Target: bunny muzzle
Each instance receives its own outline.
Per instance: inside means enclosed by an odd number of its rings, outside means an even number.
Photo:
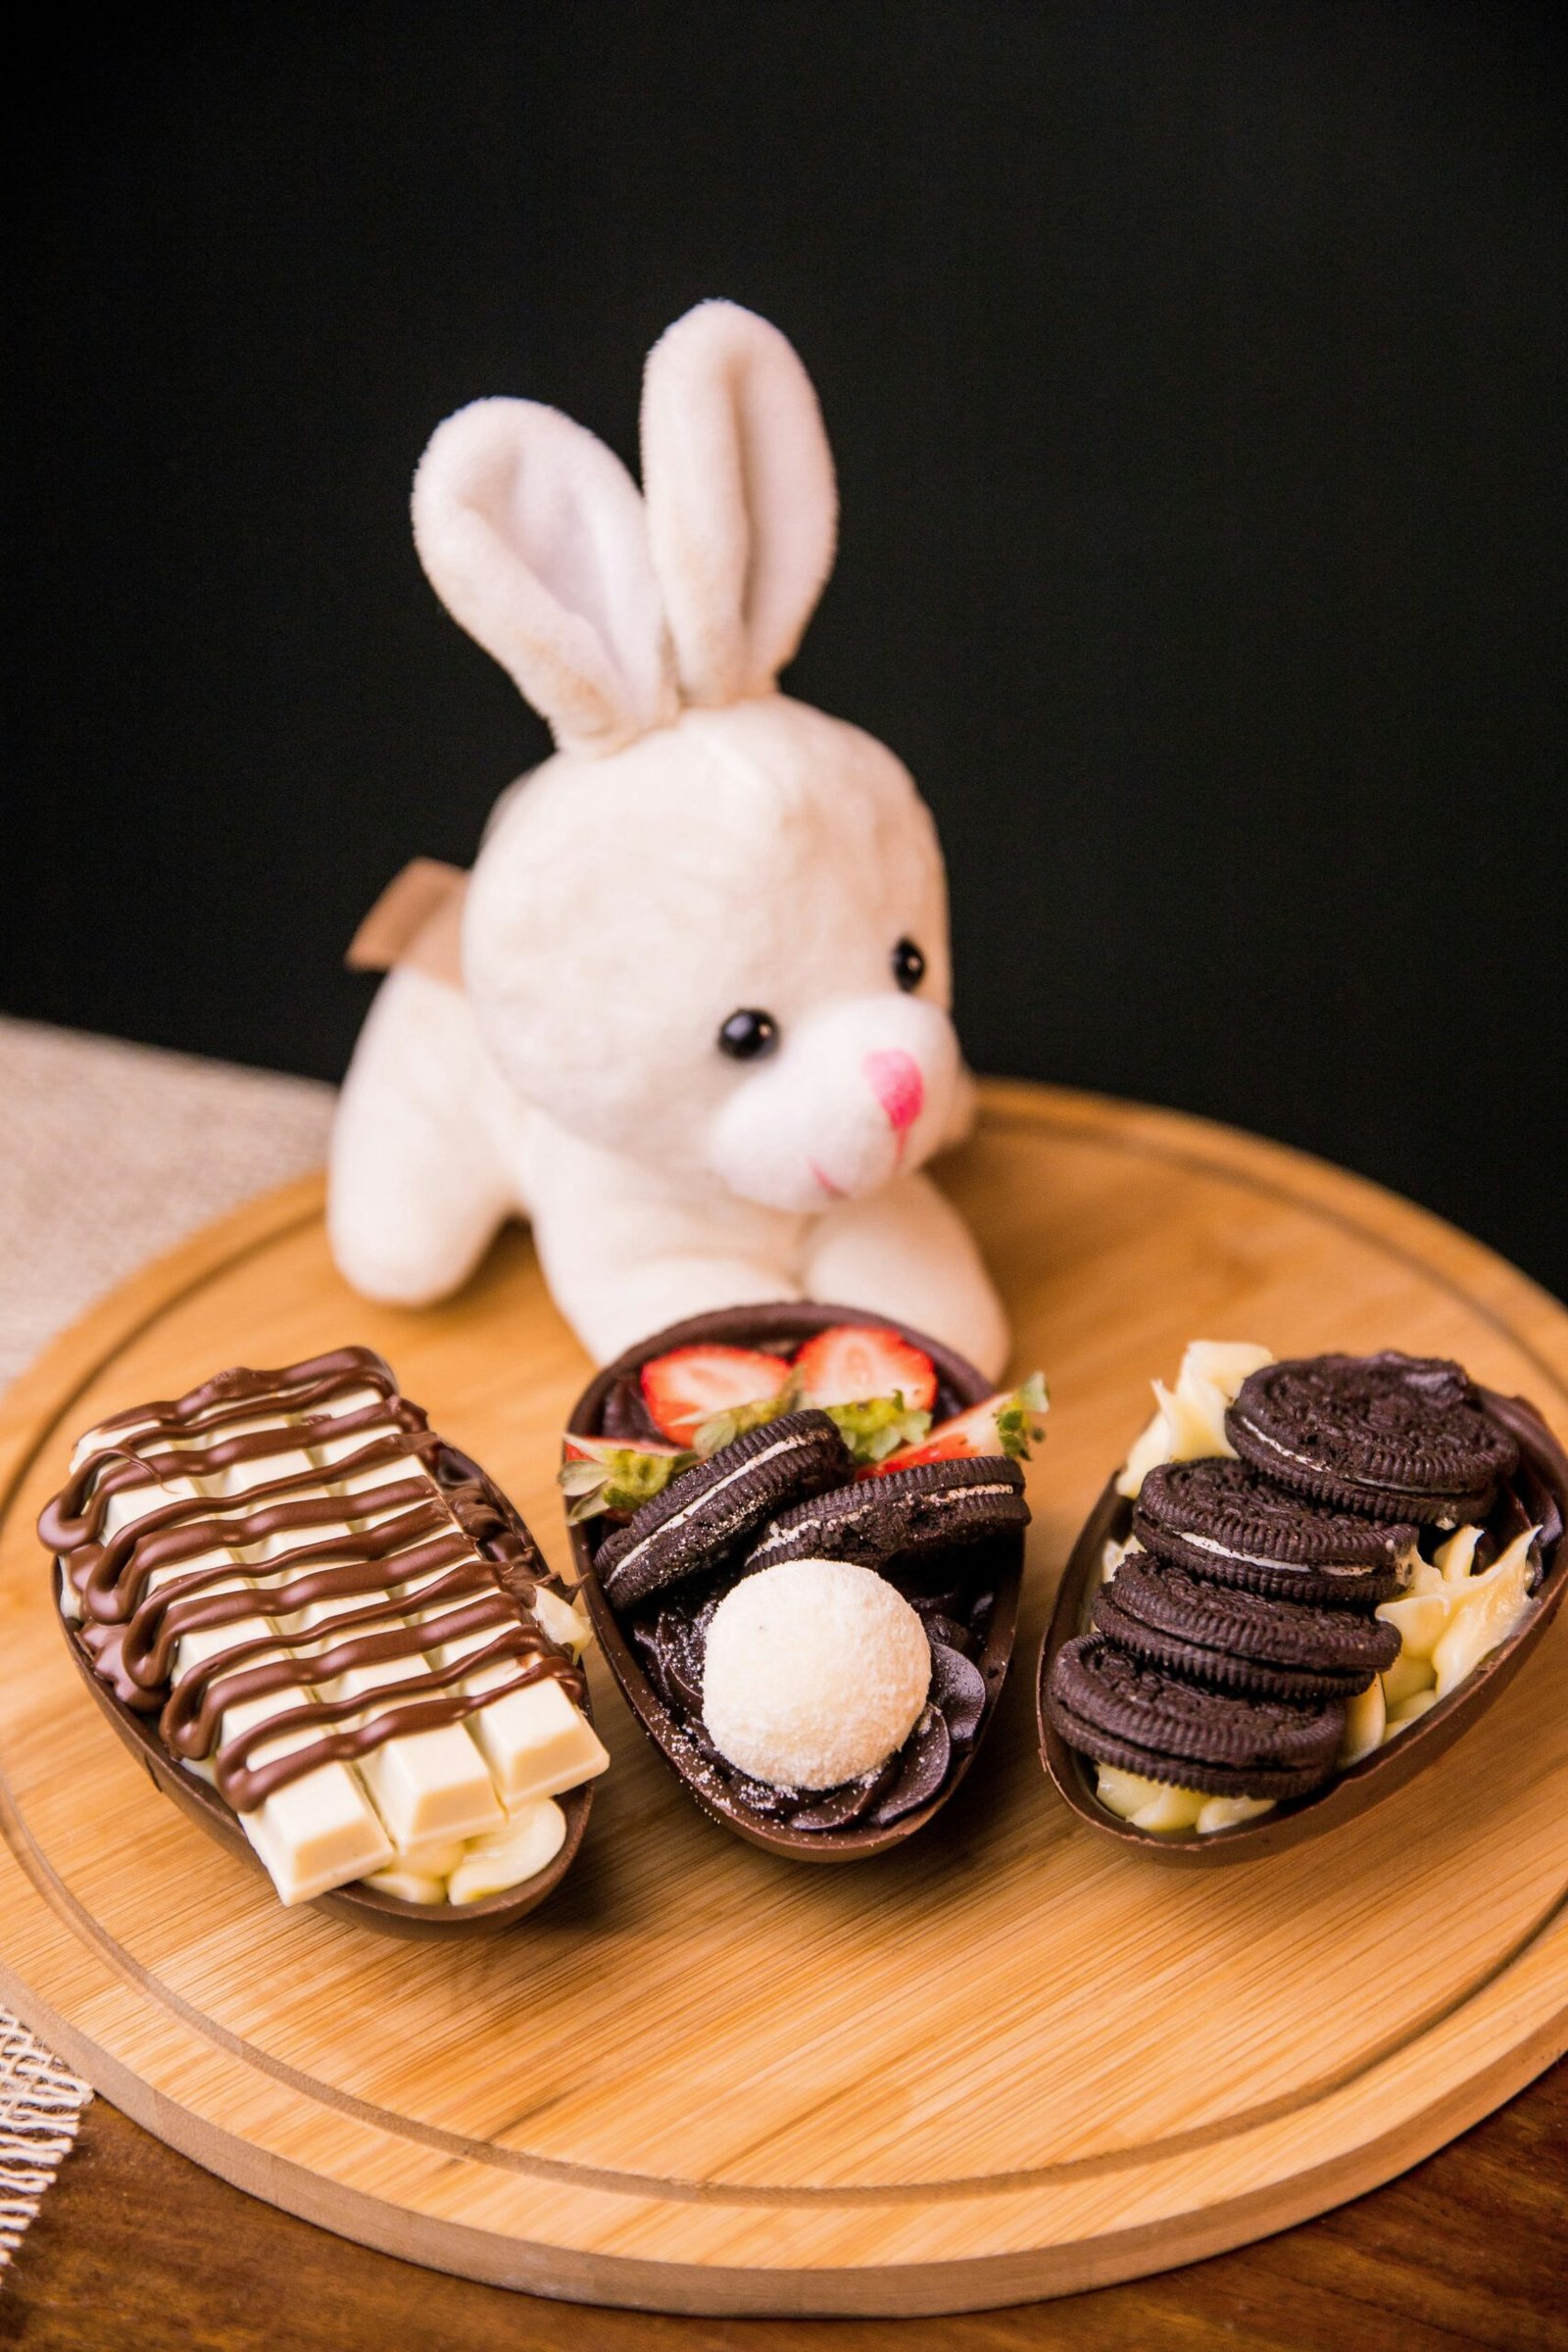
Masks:
[[[763,1205],[794,1212],[821,1212],[840,1200],[859,1198],[928,1159],[951,1128],[960,1068],[956,1038],[949,1015],[935,1004],[881,993],[838,1002],[792,1027],[774,1057],[741,1079],[713,1119],[710,1141],[710,1164],[733,1194]]]

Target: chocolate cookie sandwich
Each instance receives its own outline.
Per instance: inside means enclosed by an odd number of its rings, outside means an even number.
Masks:
[[[1399,1561],[1415,1543],[1415,1527],[1318,1507],[1282,1489],[1243,1461],[1222,1456],[1153,1466],[1145,1476],[1133,1508],[1132,1531],[1148,1551],[1218,1583],[1272,1597],[1369,1609],[1392,1596],[1399,1587]]]
[[[952,1794],[987,1729],[1010,1652],[1027,1511],[1019,1463],[1046,1404],[1040,1385],[996,1396],[968,1364],[910,1331],[850,1322],[839,1309],[795,1304],[731,1310],[656,1337],[599,1376],[572,1416],[563,1468],[583,1590],[606,1656],[641,1725],[705,1811],[752,1841],[805,1860],[855,1859],[912,1833]]]
[[[1057,1655],[1050,1693],[1054,1721],[1081,1751],[1149,1780],[1176,1784],[1212,1795],[1276,1799],[1307,1793],[1330,1773],[1344,1728],[1343,1698],[1297,1705],[1275,1698],[1231,1693],[1135,1657],[1097,1633],[1068,1641]]]
[[[1396,1628],[1369,1613],[1342,1607],[1313,1607],[1209,1582],[1175,1564],[1139,1551],[1123,1559],[1113,1580],[1092,1595],[1092,1623],[1121,1649],[1145,1661],[1219,1689],[1301,1703],[1359,1695],[1398,1655],[1401,1641]]]
[[[85,1434],[38,1530],[56,1560],[58,1601],[73,1656],[115,1727],[169,1793],[233,1849],[262,1864],[284,1903],[317,1901],[367,1924],[416,1933],[521,1916],[558,1883],[582,1838],[591,1781],[609,1761],[592,1726],[578,1654],[589,1630],[543,1562],[518,1513],[476,1463],[439,1438],[373,1351],[351,1347],[273,1372],[226,1370],[181,1397],[124,1411]]]
[[[1155,1383],[1157,1412],[1104,1491],[1068,1562],[1041,1658],[1038,1703],[1044,1762],[1067,1803],[1096,1829],[1177,1861],[1224,1860],[1271,1850],[1366,1808],[1442,1751],[1495,1698],[1544,1631],[1567,1584],[1568,1457],[1531,1405],[1477,1387],[1457,1364],[1392,1353],[1273,1362],[1261,1348],[1194,1343],[1171,1389]]]
[[[823,1411],[807,1409],[767,1421],[739,1436],[705,1460],[698,1460],[642,1506],[625,1527],[608,1535],[595,1554],[595,1568],[608,1597],[618,1610],[729,1556],[778,1512],[853,1480],[857,1466],[838,1429]]]
[[[1331,1355],[1272,1363],[1249,1375],[1226,1416],[1226,1433],[1236,1452],[1281,1487],[1319,1501],[1390,1520],[1411,1519],[1447,1529],[1486,1519],[1502,1480],[1518,1465],[1518,1443],[1487,1410],[1481,1395],[1460,1365],[1446,1359],[1419,1358],[1390,1351],[1364,1358]]]
[[[926,1462],[907,1469],[836,1487],[777,1515],[747,1553],[747,1566],[754,1570],[802,1557],[843,1558],[880,1569],[895,1561],[906,1562],[1025,1528],[1029,1521],[1023,1473],[1016,1460],[1003,1455]]]

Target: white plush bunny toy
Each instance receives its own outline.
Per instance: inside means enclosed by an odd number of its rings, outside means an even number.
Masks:
[[[344,1085],[332,1146],[329,1229],[341,1271],[371,1298],[421,1304],[457,1289],[509,1214],[526,1213],[553,1297],[597,1359],[690,1313],[803,1296],[895,1316],[930,1331],[996,1375],[1007,1350],[1004,1315],[968,1230],[920,1166],[969,1125],[972,1091],[951,1022],[945,870],[931,818],[903,764],[876,740],[777,691],[831,566],[837,522],[833,466],[809,377],[779,331],[737,306],[710,301],[671,326],[648,359],[642,409],[643,495],[609,449],[562,414],[524,400],[481,399],[439,426],[418,467],[412,501],[416,548],[437,595],[551,723],[558,751],[497,804],[461,909],[461,980],[401,960],[378,992]]]

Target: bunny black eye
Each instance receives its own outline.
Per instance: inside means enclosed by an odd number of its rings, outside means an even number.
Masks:
[[[892,951],[891,963],[893,975],[898,986],[906,993],[914,991],[925,976],[926,960],[921,949],[909,938],[902,937]]]
[[[779,1031],[775,1019],[764,1010],[749,1008],[736,1010],[721,1024],[717,1040],[719,1050],[736,1060],[750,1060],[763,1056],[772,1052],[778,1043]]]

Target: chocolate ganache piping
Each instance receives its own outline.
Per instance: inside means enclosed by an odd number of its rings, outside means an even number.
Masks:
[[[544,1568],[474,1465],[443,1444],[372,1350],[350,1347],[276,1372],[225,1371],[185,1396],[117,1415],[94,1431],[94,1446],[40,1516],[39,1534],[59,1559],[82,1611],[80,1637],[99,1673],[130,1706],[160,1714],[160,1732],[170,1751],[190,1761],[212,1757],[218,1791],[240,1813],[329,1761],[351,1760],[399,1738],[453,1724],[549,1676],[581,1703],[582,1675],[534,1619],[528,1603]],[[262,1616],[279,1623],[194,1665],[169,1688],[178,1643],[185,1635]],[[206,1492],[239,1465],[259,1465],[331,1443],[336,1456],[328,1466],[291,1469],[231,1494]],[[113,1499],[177,1483],[190,1486],[105,1538]],[[226,1710],[283,1690],[297,1699],[217,1746]],[[412,1674],[347,1697],[318,1694],[345,1673],[408,1661]],[[332,1614],[289,1631],[286,1621],[326,1604]],[[479,1690],[465,1687],[499,1665],[514,1671]],[[454,1659],[430,1659],[452,1642],[475,1643]]]

